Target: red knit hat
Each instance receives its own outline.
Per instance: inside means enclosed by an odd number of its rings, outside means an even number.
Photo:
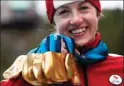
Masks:
[[[97,10],[97,11],[101,13],[101,7],[100,0],[74,0],[62,1],[61,4],[55,3],[58,1],[56,0],[45,0],[46,2],[46,10],[48,18],[51,24],[53,20],[53,16],[55,12],[55,8],[56,9],[61,6],[68,3],[76,1],[84,1],[85,2],[86,1],[91,3]]]

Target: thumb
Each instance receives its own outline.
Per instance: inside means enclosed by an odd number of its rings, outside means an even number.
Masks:
[[[68,54],[68,50],[67,52],[65,41],[64,43],[63,39],[61,39],[61,53],[62,53],[66,56]]]

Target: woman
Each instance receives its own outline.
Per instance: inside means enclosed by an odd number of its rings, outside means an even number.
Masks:
[[[2,81],[2,86],[23,86],[40,85],[44,83],[45,81],[45,84],[50,84],[66,86],[71,86],[75,85],[82,86],[110,86],[117,85],[122,86],[122,82],[123,76],[122,72],[123,70],[123,56],[117,55],[110,55],[108,54],[108,50],[106,44],[102,41],[100,39],[100,34],[101,33],[97,32],[98,28],[98,23],[101,17],[101,8],[100,1],[98,0],[82,0],[66,1],[59,6],[55,6],[55,1],[50,0],[46,0],[46,4],[48,19],[49,19],[51,24],[53,24],[56,29],[57,36],[56,34],[51,34],[44,39],[41,43],[40,46],[30,51],[28,55],[26,56],[21,56],[20,59],[22,59],[22,57],[28,58],[29,61],[29,57],[30,57],[30,60],[35,62],[34,60],[39,60],[39,58],[35,59],[32,57],[34,56],[28,56],[29,54],[34,53],[44,54],[47,56],[51,57],[50,59],[55,61],[52,61],[57,63],[56,64],[51,66],[58,66],[56,67],[51,67],[55,69],[51,70],[50,69],[51,74],[44,71],[45,76],[41,74],[42,75],[36,76],[36,73],[37,69],[39,74],[39,71],[45,70],[45,67],[40,67],[35,65],[36,69],[33,70],[33,69],[29,67],[25,68],[25,66],[21,69],[22,73],[23,74],[18,73],[10,77],[13,77],[8,80],[9,81]],[[57,69],[63,71],[61,75],[58,74],[59,80],[56,76],[54,72],[59,73],[61,72],[56,72]],[[26,78],[29,76],[25,74],[24,69],[27,69],[26,74],[28,71],[32,79]],[[64,66],[65,66],[62,70],[62,58],[64,58],[64,61],[67,61]],[[26,64],[24,65],[29,65],[28,61],[25,63],[25,59],[22,63]],[[70,61],[75,65],[68,64]],[[42,70],[38,70],[38,67],[42,69]],[[65,73],[67,72],[71,72],[71,76],[70,73]],[[38,77],[42,78],[43,79],[38,79]],[[44,60],[49,60],[49,58],[48,58]],[[60,59],[56,61],[55,60],[59,58]]]

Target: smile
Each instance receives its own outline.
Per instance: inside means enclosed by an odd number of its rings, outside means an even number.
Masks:
[[[86,28],[83,28],[79,29],[71,30],[71,33],[74,34],[78,34],[86,31]]]

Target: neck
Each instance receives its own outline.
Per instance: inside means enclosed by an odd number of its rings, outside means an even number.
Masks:
[[[101,33],[97,32],[94,39],[89,43],[85,45],[84,46],[84,47],[89,48],[94,48],[99,44],[101,37],[100,38],[100,34]]]
[[[84,47],[79,47],[78,50],[83,53],[87,52],[89,49],[94,48],[99,44],[101,37],[100,38],[100,33],[98,31],[95,36],[94,40],[93,40],[89,43],[83,46]]]

